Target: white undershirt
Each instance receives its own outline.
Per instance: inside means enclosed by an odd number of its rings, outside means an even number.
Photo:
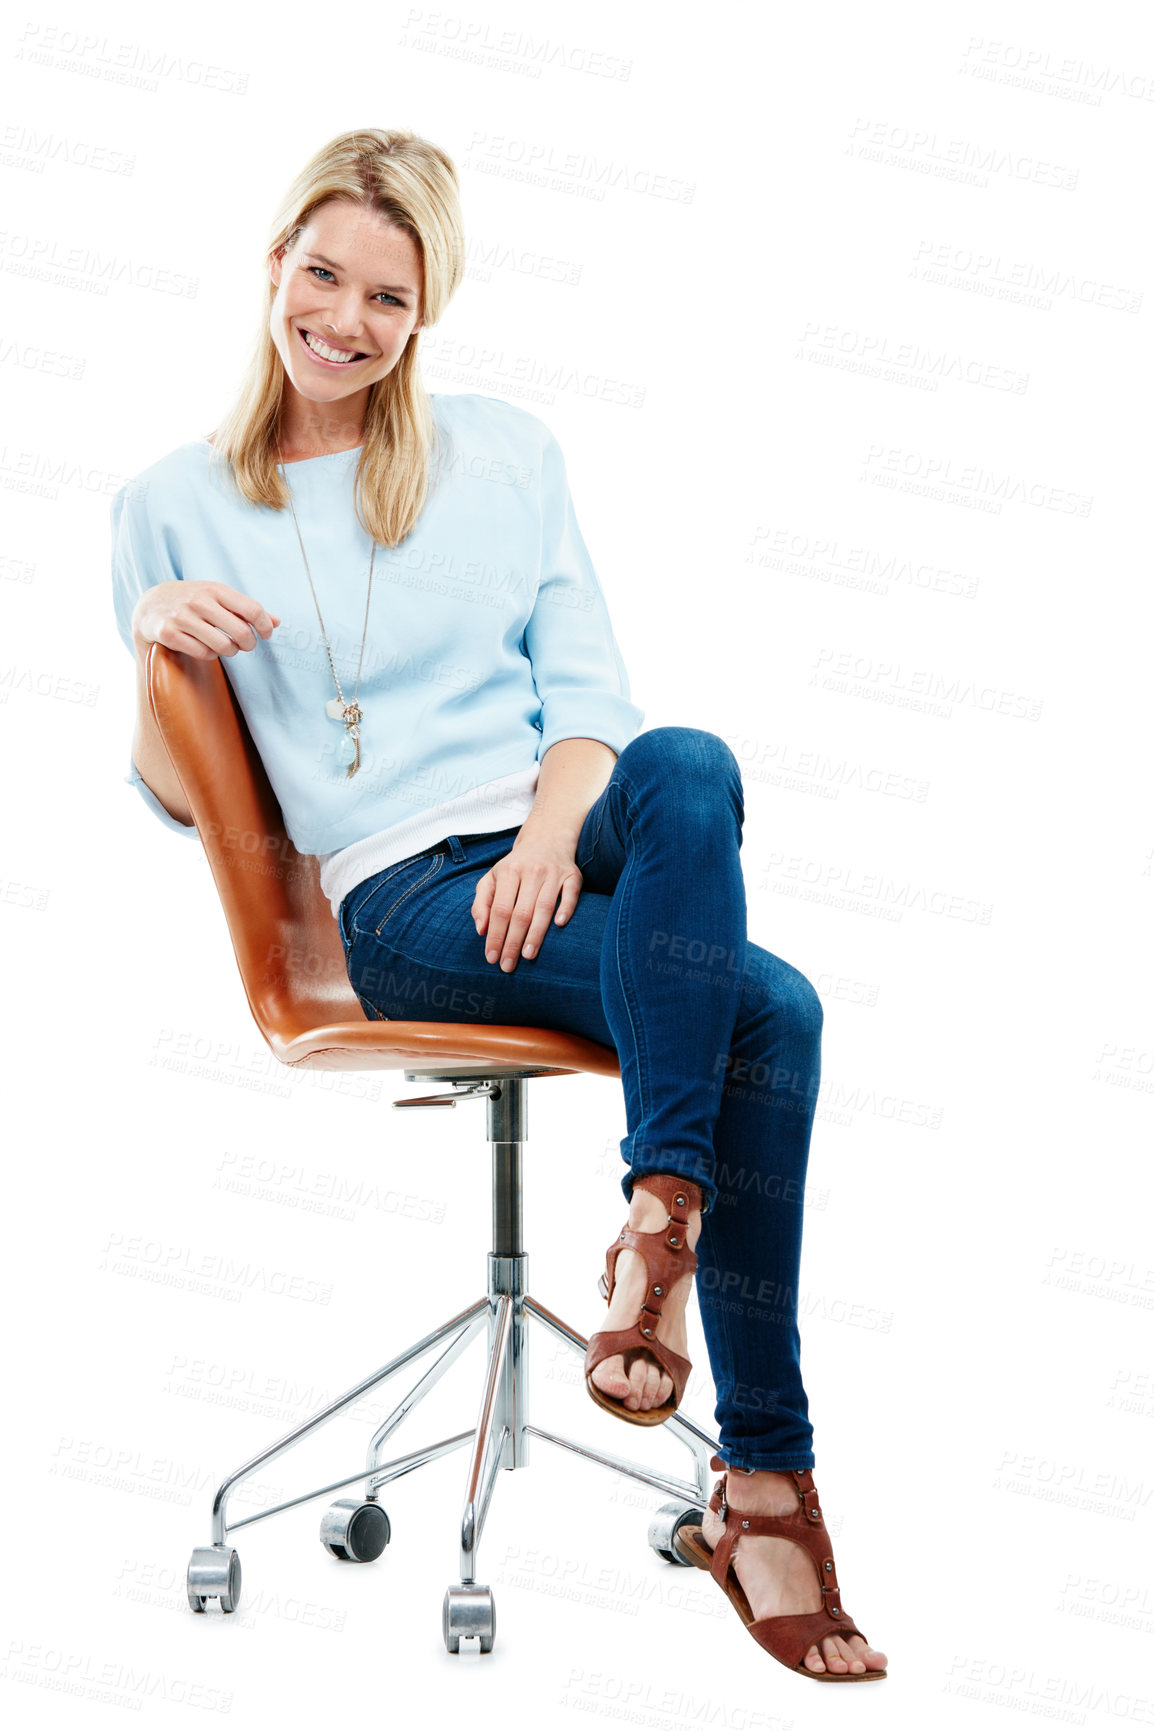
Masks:
[[[320,886],[330,901],[334,918],[338,915],[341,902],[352,889],[386,867],[417,853],[450,835],[476,835],[522,825],[533,804],[541,765],[535,761],[529,768],[492,780],[433,808],[426,810],[339,850],[320,855]]]

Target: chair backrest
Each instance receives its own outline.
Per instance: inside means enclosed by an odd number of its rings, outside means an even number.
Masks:
[[[149,648],[146,673],[151,708],[208,857],[251,1011],[266,1039],[290,1040],[307,1030],[331,1023],[368,1021],[348,980],[339,932],[328,900],[320,889],[318,859],[299,854],[287,835],[281,811],[221,660],[196,660],[154,642]]]

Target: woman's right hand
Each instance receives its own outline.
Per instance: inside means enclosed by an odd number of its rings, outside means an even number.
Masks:
[[[267,639],[281,620],[267,611],[261,603],[222,582],[175,580],[151,586],[139,599],[132,615],[132,633],[137,646],[142,648],[154,641],[199,660],[233,656],[239,650],[254,650],[259,639]]]

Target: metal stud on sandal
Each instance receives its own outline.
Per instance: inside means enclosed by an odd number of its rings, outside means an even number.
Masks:
[[[657,1326],[665,1297],[682,1277],[695,1272],[698,1259],[687,1243],[689,1212],[702,1206],[701,1187],[674,1174],[648,1174],[636,1180],[634,1186],[657,1195],[668,1208],[666,1227],[647,1233],[625,1227],[606,1253],[606,1270],[597,1287],[608,1303],[612,1298],[618,1256],[624,1247],[636,1251],[646,1264],[648,1286],[637,1321],[626,1329],[596,1332],[589,1339],[584,1367],[587,1390],[596,1404],[628,1423],[647,1426],[663,1423],[676,1412],[692,1369],[691,1362],[657,1339]],[[633,1412],[595,1386],[590,1374],[604,1359],[621,1353],[626,1375],[637,1357],[652,1357],[673,1380],[673,1394],[661,1405]]]
[[[728,1507],[727,1474],[724,1470],[708,1506],[722,1520],[724,1532],[713,1550],[705,1541],[700,1526],[684,1525],[674,1534],[673,1545],[685,1560],[710,1572],[738,1613],[754,1640],[787,1668],[819,1681],[859,1681],[884,1679],[887,1670],[844,1671],[813,1671],[803,1663],[808,1650],[835,1633],[843,1639],[856,1634],[868,1641],[842,1608],[830,1537],[824,1523],[810,1469],[792,1472],[801,1506],[788,1516],[747,1516]],[[756,1618],[733,1567],[732,1556],[737,1540],[745,1534],[785,1537],[806,1548],[814,1563],[822,1593],[822,1608],[816,1611]],[[716,1471],[725,1464],[715,1455],[709,1464]]]

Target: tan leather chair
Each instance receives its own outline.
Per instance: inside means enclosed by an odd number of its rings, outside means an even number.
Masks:
[[[528,1423],[528,1320],[532,1318],[583,1357],[587,1340],[527,1293],[527,1256],[522,1245],[522,1146],[527,1137],[527,1080],[584,1072],[619,1077],[616,1051],[580,1037],[532,1027],[368,1020],[349,982],[339,932],[319,882],[319,861],[296,851],[221,660],[198,661],[153,643],[146,662],[150,706],[206,851],[252,1014],[275,1056],[288,1066],[330,1069],[403,1069],[406,1081],[450,1083],[451,1092],[396,1100],[394,1107],[454,1106],[459,1100],[485,1099],[492,1164],[492,1235],[485,1294],[228,1476],[214,1495],[211,1544],[194,1549],[187,1580],[190,1607],[203,1613],[212,1598],[228,1613],[239,1602],[241,1575],[238,1553],[226,1541],[230,1532],[305,1501],[365,1480],[363,1494],[331,1503],[321,1520],[320,1539],[331,1557],[361,1563],[379,1558],[390,1538],[390,1523],[378,1496],[381,1486],[465,1444],[471,1445],[460,1529],[460,1581],[448,1587],[443,1606],[443,1636],[450,1653],[490,1652],[496,1628],[493,1595],[476,1577],[476,1554],[497,1473],[529,1465],[529,1437],[539,1437],[640,1481],[672,1498],[652,1519],[648,1542],[670,1564],[682,1561],[671,1545],[678,1524],[697,1519],[708,1498],[709,1459],[718,1443],[679,1412],[664,1427],[688,1448],[693,1462],[692,1483],[655,1472]],[[228,1498],[237,1484],[433,1348],[439,1354],[372,1436],[364,1469],[241,1520],[226,1521]],[[385,1442],[482,1330],[489,1346],[476,1426],[388,1460]]]

